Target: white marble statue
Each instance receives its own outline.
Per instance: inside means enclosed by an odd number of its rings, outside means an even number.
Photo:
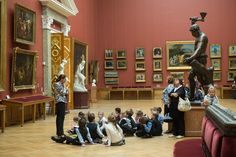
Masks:
[[[96,87],[96,80],[94,78],[92,81],[92,87]]]
[[[86,92],[87,90],[85,87],[85,80],[86,78],[82,72],[84,70],[85,64],[86,63],[84,59],[84,56],[81,57],[82,59],[81,63],[77,66],[77,69],[75,74],[74,83],[74,91]]]
[[[65,74],[64,71],[64,67],[67,62],[67,60],[63,59],[59,67],[58,77],[59,76],[61,76],[59,75]]]

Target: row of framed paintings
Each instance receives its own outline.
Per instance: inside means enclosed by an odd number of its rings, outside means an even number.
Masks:
[[[143,61],[137,61],[135,64],[135,71],[145,71],[146,69],[145,62]],[[153,71],[161,71],[162,69],[162,61],[160,60],[153,60]],[[127,69],[127,61],[125,60],[117,60],[116,67],[116,69]],[[108,69],[110,70],[115,69],[115,61],[113,60],[105,60],[105,69],[108,70]]]
[[[140,47],[138,48],[136,48],[135,51],[135,57],[137,60],[142,59],[144,59],[145,55],[145,49]],[[162,48],[158,47],[154,47],[153,50],[152,55],[153,53],[153,58],[162,58]],[[119,59],[126,59],[127,55],[126,50],[122,49],[124,50],[118,50],[116,54],[116,58]],[[111,49],[106,49],[105,52],[104,56],[106,60],[107,59],[114,59],[114,51]]]
[[[212,59],[211,58],[211,63],[214,68],[214,70],[221,70],[221,59],[219,58],[216,59],[216,58]],[[236,58],[229,58],[229,70],[236,70]]]

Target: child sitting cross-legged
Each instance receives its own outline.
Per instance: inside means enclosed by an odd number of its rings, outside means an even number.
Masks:
[[[153,136],[158,136],[162,135],[162,127],[161,123],[157,120],[152,120],[145,116],[141,117],[139,121],[140,121],[141,127],[137,130],[135,134],[136,134],[137,137],[150,138]]]
[[[152,116],[152,120],[158,120],[161,124],[162,125],[164,121],[164,118],[162,114],[161,116],[162,108],[160,107],[155,107],[151,109]]]
[[[128,109],[127,111],[122,113],[121,116],[121,121],[120,119],[119,124],[122,130],[123,130],[123,134],[126,136],[133,136],[137,129],[136,125],[133,119],[132,120],[132,115],[130,111]]]
[[[107,120],[104,115],[104,112],[100,112],[99,110],[98,115],[98,122],[100,129],[104,135],[106,135],[105,132],[105,125],[107,122]]]
[[[94,144],[94,143],[89,132],[89,130],[86,126],[86,122],[87,123],[85,118],[81,118],[79,121],[79,125],[78,123],[79,127],[77,128],[75,128],[76,135],[77,135],[76,137],[72,137],[68,136],[66,138],[66,144],[70,144],[77,145],[85,146],[85,141],[87,141],[92,144]]]
[[[71,129],[67,130],[68,133],[72,135],[72,134],[76,134],[75,129],[76,128],[78,128],[78,123],[79,119],[76,115],[74,118],[73,116],[73,121]]]
[[[93,113],[88,113],[88,121],[87,126],[89,130],[92,140],[93,138],[94,143],[102,143],[102,138],[104,138],[104,136],[100,129],[99,125],[97,125],[99,124],[95,122],[95,114]]]
[[[125,142],[123,132],[122,130],[116,122],[116,118],[114,114],[113,113],[108,116],[108,124],[105,124],[105,128],[107,136],[107,140],[104,144],[108,146],[120,146],[125,144]]]

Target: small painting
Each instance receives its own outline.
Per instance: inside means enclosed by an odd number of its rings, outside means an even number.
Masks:
[[[15,42],[17,42],[25,44],[34,44],[35,42],[35,38],[36,20],[36,13],[33,11],[29,9],[18,4],[15,4],[14,21],[14,38]]]
[[[170,75],[174,77],[172,78],[174,78],[184,79],[184,72],[170,72]]]
[[[112,60],[105,60],[105,69],[114,69],[114,61]]]
[[[105,52],[105,59],[113,59],[113,50],[111,49],[106,49]]]
[[[138,83],[142,82],[146,82],[146,78],[145,73],[136,73],[136,82]]]
[[[153,73],[153,82],[163,82],[163,74],[161,73]]]
[[[135,66],[135,70],[138,71],[145,71],[145,62],[136,62]]]
[[[117,69],[127,69],[127,61],[125,60],[117,60]]]
[[[229,48],[229,56],[236,56],[236,45],[230,45]]]
[[[144,59],[145,55],[145,53],[144,48],[136,48],[136,59]]]
[[[162,69],[162,60],[154,60],[153,63],[153,71],[161,71]]]
[[[117,59],[125,59],[126,57],[126,51],[124,50],[118,50],[117,53]]]
[[[236,58],[229,58],[229,69],[236,69]]]
[[[119,84],[119,78],[105,78],[105,84],[108,85],[115,85]]]
[[[221,71],[214,71],[213,74],[213,80],[216,81],[221,81]]]
[[[162,49],[160,47],[157,47],[153,48],[153,58],[162,58]]]
[[[228,71],[227,80],[230,81],[234,81],[234,77],[236,76],[236,71]]]
[[[220,58],[221,56],[221,46],[218,44],[211,44],[210,47],[210,57],[213,58]]]
[[[107,78],[117,78],[118,76],[118,72],[116,71],[105,71],[104,77]]]
[[[221,59],[211,59],[211,63],[214,68],[214,70],[221,70]]]

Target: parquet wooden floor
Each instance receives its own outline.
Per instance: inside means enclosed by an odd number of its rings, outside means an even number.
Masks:
[[[20,127],[19,125],[7,127],[5,133],[0,133],[0,157],[95,157],[100,157],[105,155],[108,157],[123,157],[134,156],[139,157],[143,156],[152,157],[172,157],[173,146],[177,140],[168,138],[167,135],[150,139],[142,139],[135,137],[130,137],[126,138],[126,145],[118,147],[106,147],[103,145],[86,145],[86,147],[82,147],[63,144],[58,144],[50,140],[50,136],[55,134],[55,117],[49,116],[44,120],[38,120],[34,123],[28,122],[25,123],[24,127]],[[150,108],[154,106],[160,106],[160,100],[156,100],[130,101],[126,101],[100,101],[95,104],[91,104],[91,108],[89,110],[97,113],[99,111],[104,111],[106,115],[114,111],[114,108],[119,106],[123,110],[131,108],[138,109],[136,108],[142,109],[145,113],[150,114]],[[225,100],[220,100],[223,105],[230,108],[234,111],[236,111],[236,100],[224,99]],[[66,115],[65,124],[65,129],[70,127],[72,120],[73,116],[77,115],[78,111],[82,110],[73,110],[70,114]],[[164,129],[166,128],[166,124],[164,124]],[[83,110],[84,112],[89,111],[87,110]]]

